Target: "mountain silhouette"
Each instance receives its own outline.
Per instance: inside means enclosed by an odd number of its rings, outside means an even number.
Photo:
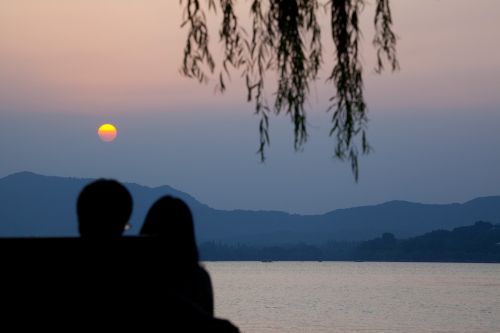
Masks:
[[[170,195],[181,198],[192,208],[198,242],[213,241],[254,245],[282,244],[303,242],[313,244],[322,243],[329,240],[346,241],[356,241],[372,239],[385,232],[391,232],[399,238],[407,238],[438,229],[449,229],[469,225],[475,221],[484,220],[500,224],[500,196],[478,198],[464,203],[440,204],[424,204],[401,201],[392,201],[377,205],[335,210],[322,215],[303,215],[272,211],[224,210],[214,209],[200,202],[188,194],[168,186],[162,186],[153,188],[130,183],[123,183],[133,196],[134,206],[130,223],[132,227],[127,234],[137,234],[149,208],[155,200],[164,195]],[[20,172],[0,179],[0,237],[41,236],[77,236],[76,200],[80,190],[93,179],[68,178],[38,175],[30,172]]]

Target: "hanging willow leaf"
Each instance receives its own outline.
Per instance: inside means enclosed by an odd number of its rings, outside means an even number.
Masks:
[[[217,87],[221,92],[226,89],[231,69],[239,70],[246,83],[248,101],[254,101],[256,114],[260,117],[259,126],[260,139],[258,152],[263,161],[265,157],[265,148],[270,144],[269,133],[269,113],[279,114],[283,112],[291,118],[294,129],[294,146],[297,151],[307,140],[306,104],[312,82],[316,80],[323,60],[323,51],[321,39],[321,29],[317,18],[324,7],[329,12],[331,35],[336,50],[331,53],[335,61],[327,81],[333,84],[335,92],[330,99],[331,104],[328,110],[333,112],[331,134],[335,139],[334,155],[338,158],[349,160],[356,181],[359,174],[358,154],[371,151],[366,132],[368,120],[367,109],[363,94],[363,69],[360,61],[359,46],[361,35],[359,20],[364,4],[364,0],[331,0],[321,5],[318,0],[250,0],[251,31],[247,33],[240,25],[235,10],[236,0],[179,0],[184,9],[183,24],[188,30],[181,73],[204,83],[208,79],[205,69],[212,74],[215,70],[215,62],[209,50],[209,36],[205,12],[217,13],[218,7],[223,15],[218,37],[225,47]],[[376,73],[382,72],[386,60],[394,71],[398,68],[396,53],[396,37],[392,29],[392,19],[389,0],[376,0],[374,45],[377,51]],[[264,96],[265,73],[272,70],[278,74],[274,102],[270,106]],[[354,139],[361,134],[360,148]]]

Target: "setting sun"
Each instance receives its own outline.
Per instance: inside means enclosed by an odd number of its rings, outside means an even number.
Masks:
[[[105,142],[111,142],[116,138],[117,134],[117,130],[115,126],[111,124],[104,124],[99,127],[98,132],[97,132],[101,140]]]

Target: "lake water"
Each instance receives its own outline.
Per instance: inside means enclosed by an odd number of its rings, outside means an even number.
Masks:
[[[500,264],[391,263],[317,262],[209,262],[204,264],[211,274],[215,296],[216,315],[230,320],[239,327],[242,332],[403,332],[414,333],[436,332],[445,333],[500,332]]]

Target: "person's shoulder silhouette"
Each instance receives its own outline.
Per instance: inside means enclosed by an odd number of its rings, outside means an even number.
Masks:
[[[121,236],[126,227],[132,211],[132,198],[128,190],[121,184],[115,180],[99,179],[85,186],[78,197],[77,206],[77,211],[79,231],[81,237],[117,237]]]

